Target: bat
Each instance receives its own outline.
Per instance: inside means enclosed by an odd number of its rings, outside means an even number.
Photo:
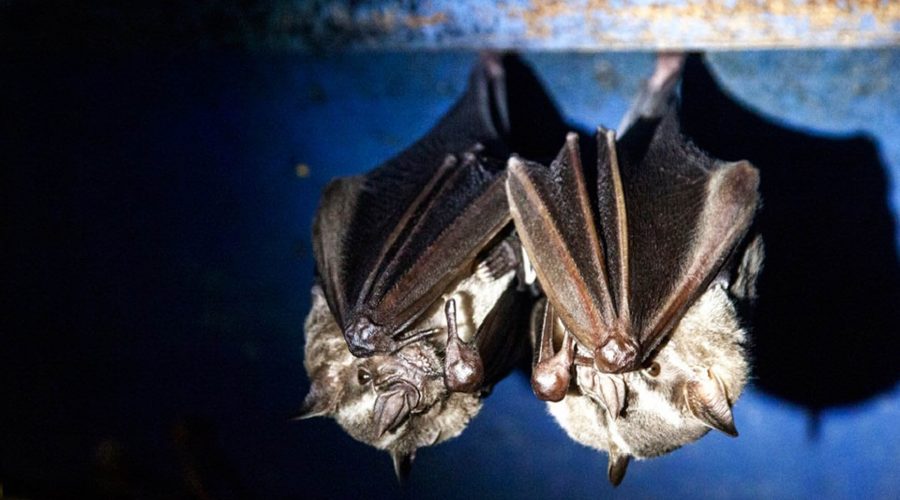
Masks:
[[[527,317],[528,294],[514,288],[521,248],[512,231],[504,186],[505,160],[512,148],[537,157],[552,157],[566,127],[538,81],[514,58],[487,54],[473,72],[466,93],[425,137],[381,166],[364,175],[339,179],[326,186],[314,223],[313,234],[318,283],[307,322],[306,367],[313,383],[298,417],[331,416],[354,438],[390,452],[399,478],[405,476],[417,449],[457,436],[480,407],[480,400],[520,357],[527,338],[517,330],[518,318]]]
[[[532,141],[535,129],[563,131],[561,119],[535,78],[516,79],[516,90],[507,86],[506,69],[516,70],[515,61],[488,53],[472,73],[467,91],[446,115],[426,136],[392,159],[367,174],[335,180],[325,189],[313,226],[314,255],[325,298],[353,355],[361,357],[392,353],[454,325],[422,326],[426,312],[452,284],[472,272],[474,259],[510,222],[504,186],[505,161],[513,144],[530,154],[549,156],[556,147],[549,148],[551,133]],[[454,391],[477,390],[485,368],[476,350],[464,343],[452,343],[446,354],[446,383]],[[541,112],[542,127],[519,126],[523,106],[510,101],[527,99],[534,101],[526,105]],[[531,86],[531,90],[521,91],[522,86]]]
[[[526,316],[530,303],[527,292],[520,292],[510,285],[517,274],[511,269],[497,279],[487,267],[496,255],[490,255],[479,264],[479,270],[461,281],[450,293],[455,300],[436,305],[426,316],[430,319],[422,325],[428,328],[442,323],[442,315],[456,315],[460,320],[450,336],[429,336],[389,354],[357,357],[348,350],[341,331],[318,284],[313,287],[311,309],[305,324],[306,339],[305,366],[312,382],[311,388],[298,418],[331,417],[353,438],[386,451],[391,455],[397,477],[402,483],[407,476],[418,448],[437,444],[460,434],[481,408],[482,400],[494,385],[517,363],[525,349],[524,325],[509,319]],[[476,345],[485,362],[485,378],[478,391],[456,392],[450,390],[443,379],[444,357],[453,336],[465,336]]]
[[[596,172],[586,172],[582,166],[577,135],[571,133],[558,157],[548,167],[514,156],[509,160],[507,190],[511,214],[529,261],[546,296],[542,320],[532,319],[535,354],[531,384],[537,396],[572,411],[556,418],[574,439],[610,453],[609,479],[616,485],[621,481],[630,456],[641,458],[659,455],[700,437],[711,427],[736,436],[730,408],[746,380],[746,357],[739,345],[743,337],[730,296],[720,294],[733,283],[747,295],[763,258],[761,239],[746,252],[743,245],[758,205],[758,172],[748,161],[728,163],[709,158],[680,135],[675,106],[666,105],[683,57],[661,56],[650,87],[625,122],[635,124],[618,142],[613,131],[599,129]],[[745,274],[734,279],[730,270],[736,260],[746,261]],[[730,342],[713,341],[709,329],[718,325]],[[708,344],[724,345],[714,357],[702,356]],[[587,190],[587,175],[596,180],[596,193]],[[725,317],[732,321],[725,327],[716,323]],[[571,393],[574,364],[576,395]]]
[[[604,373],[591,366],[579,363],[575,365],[575,383],[563,400],[547,403],[549,412],[573,440],[608,454],[607,478],[615,487],[622,482],[631,458],[644,459],[663,455],[701,438],[712,428],[733,436],[738,435],[730,408],[740,395],[747,381],[749,369],[746,350],[747,332],[742,326],[737,312],[742,301],[751,299],[745,294],[752,288],[761,267],[763,247],[761,238],[755,237],[746,249],[733,282],[717,281],[691,306],[661,348],[644,368],[619,374]],[[552,316],[548,317],[544,307],[539,305],[532,314],[536,330],[549,329],[558,346],[565,334],[561,322]],[[576,345],[576,356],[588,355],[581,346]]]

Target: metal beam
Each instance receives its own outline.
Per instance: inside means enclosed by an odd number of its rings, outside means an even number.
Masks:
[[[509,0],[493,3],[470,0],[436,0],[417,2],[390,0],[359,2],[333,0],[284,4],[274,18],[280,29],[273,33],[292,46],[304,48],[407,49],[468,48],[560,49],[571,50],[724,49],[888,46],[900,43],[900,2],[892,0],[729,0],[725,1],[703,0]]]

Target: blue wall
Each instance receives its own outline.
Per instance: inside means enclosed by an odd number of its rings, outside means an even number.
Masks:
[[[387,497],[399,495],[387,455],[352,441],[330,420],[286,421],[309,387],[302,366],[302,328],[313,271],[309,227],[321,188],[333,177],[366,171],[400,150],[428,129],[463,90],[474,53],[401,53],[312,56],[215,52],[178,55],[149,52],[115,56],[7,56],[0,65],[4,183],[4,301],[2,365],[5,369],[0,416],[0,479],[6,494],[36,496],[114,491],[120,475],[132,493],[164,497],[181,488],[179,451],[201,449],[214,497]],[[887,253],[843,253],[882,270],[881,279],[844,277],[833,285],[847,294],[813,293],[849,263],[838,261],[805,280],[788,260],[773,260],[791,280],[770,280],[773,298],[756,359],[759,379],[734,408],[740,439],[712,435],[665,458],[634,464],[616,495],[648,497],[779,498],[897,498],[900,494],[900,390],[897,386],[897,311],[880,302],[897,296],[897,215],[900,210],[900,88],[900,51],[713,53],[708,64],[730,98],[764,121],[838,141],[834,147],[874,152],[864,170],[847,161],[824,167],[827,183],[797,181],[768,184],[772,207],[821,208],[827,222],[831,208],[862,207],[833,226],[839,234],[855,225],[874,228],[853,234],[855,248],[888,248]],[[531,393],[525,376],[517,372],[499,385],[465,435],[419,454],[406,493],[416,498],[559,498],[611,496],[603,456],[570,442]],[[616,126],[641,78],[652,70],[651,54],[526,54],[574,127]],[[858,337],[820,327],[831,348],[787,342],[816,309],[836,317],[843,307],[856,307],[872,321]],[[769,129],[760,129],[775,150],[789,154],[793,143]],[[795,241],[782,226],[773,248],[788,254]],[[800,319],[787,317],[794,296],[805,304]],[[865,348],[842,351],[833,346],[861,338]],[[772,221],[789,220],[799,213],[774,211]],[[789,349],[803,349],[803,360],[778,355]],[[809,245],[817,236],[805,233],[798,241]]]

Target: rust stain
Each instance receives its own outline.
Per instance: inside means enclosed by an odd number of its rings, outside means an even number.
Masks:
[[[443,12],[437,12],[430,15],[409,15],[404,19],[404,23],[407,28],[414,29],[446,23],[448,20],[447,14]]]
[[[898,43],[900,38],[895,26],[900,23],[900,2],[884,0],[737,0],[730,5],[714,0],[688,0],[677,4],[658,2],[641,5],[629,5],[625,2],[612,3],[608,0],[591,0],[575,3],[558,0],[532,0],[530,7],[507,7],[509,17],[524,20],[527,38],[542,39],[553,37],[559,18],[569,17],[582,20],[593,42],[613,47],[643,45],[662,48],[688,40],[696,45],[717,46],[807,46],[811,35],[828,35],[828,40],[837,45],[857,44],[861,41],[878,39]],[[689,26],[702,27],[705,32],[692,31],[688,34],[683,33]],[[785,22],[785,27],[773,22],[773,16]]]

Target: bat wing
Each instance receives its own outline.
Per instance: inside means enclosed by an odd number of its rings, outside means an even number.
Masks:
[[[336,179],[329,183],[324,190],[313,224],[313,247],[319,278],[322,282],[323,288],[327,303],[338,324],[342,324],[347,316],[349,306],[346,294],[348,289],[346,269],[347,263],[347,255],[344,249],[347,230],[350,226],[352,214],[354,213],[363,183],[363,178],[359,176]]]
[[[494,164],[492,168],[470,152],[459,159],[451,155],[404,217],[396,229],[398,236],[384,250],[384,257],[364,285],[361,307],[372,306],[370,319],[377,324],[389,325],[394,329],[403,328],[438,298],[452,282],[471,269],[476,256],[509,221],[508,211],[502,181],[502,166]]]
[[[351,351],[359,357],[394,350],[411,338],[396,337],[413,333],[407,330],[423,312],[438,299],[448,285],[469,269],[476,255],[509,221],[503,182],[503,165],[487,158],[507,158],[511,130],[508,100],[503,61],[497,56],[486,55],[473,72],[467,91],[448,113],[426,136],[391,160],[367,174],[352,187],[334,188],[334,200],[323,199],[317,218],[317,264],[330,307],[339,321]]]
[[[516,159],[510,161],[507,189],[511,215],[543,288],[564,324],[584,346],[593,351],[596,366],[606,372],[623,372],[639,366],[710,283],[746,233],[758,204],[758,173],[748,162],[729,164],[716,161],[687,143],[681,135],[673,109],[652,131],[648,141],[632,141],[617,145],[613,131],[601,130],[598,139],[597,202],[589,197],[574,135],[570,135],[562,152],[549,168]]]
[[[620,149],[622,182],[627,215],[628,254],[626,295],[632,333],[639,343],[644,357],[648,356],[675,326],[692,303],[703,293],[731,256],[749,229],[759,202],[759,172],[747,161],[728,163],[711,158],[688,142],[681,134],[674,105],[656,127],[648,146],[635,149],[623,138]],[[599,199],[608,197],[603,185],[598,185]]]
[[[563,321],[582,343],[592,349],[597,347],[596,332],[610,330],[615,316],[608,284],[605,255],[595,227],[595,216],[585,183],[577,136],[569,133],[563,149],[549,167],[514,157],[509,160],[507,190],[510,211],[523,246],[526,250],[545,293],[553,304],[565,305],[557,308]]]

